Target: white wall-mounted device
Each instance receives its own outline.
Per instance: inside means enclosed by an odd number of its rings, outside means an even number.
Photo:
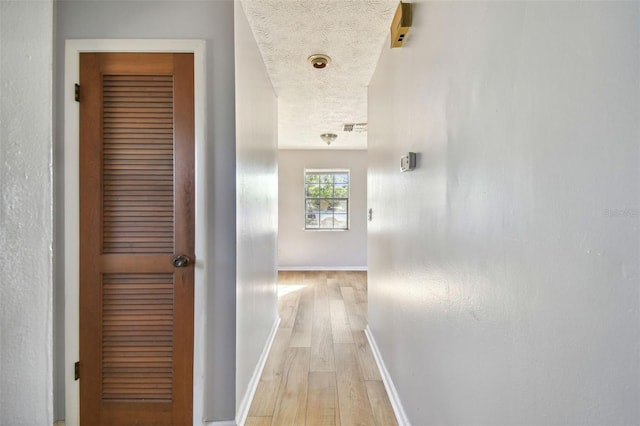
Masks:
[[[400,166],[400,171],[403,172],[414,170],[416,166],[416,153],[412,152],[410,152],[405,155],[401,157]]]

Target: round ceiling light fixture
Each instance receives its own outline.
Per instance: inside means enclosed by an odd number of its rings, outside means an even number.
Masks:
[[[308,57],[308,61],[312,64],[313,68],[318,69],[323,69],[331,62],[331,58],[329,56],[322,54],[315,54]]]
[[[337,134],[333,133],[324,133],[320,135],[320,138],[328,145],[329,145],[334,141],[337,139]]]

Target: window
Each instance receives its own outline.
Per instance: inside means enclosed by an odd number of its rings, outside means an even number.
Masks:
[[[349,176],[349,170],[328,170],[306,169],[305,174],[305,229],[312,230],[318,229],[331,230],[348,230]]]

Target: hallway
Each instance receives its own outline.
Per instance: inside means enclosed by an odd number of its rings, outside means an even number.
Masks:
[[[278,283],[280,325],[255,394],[246,423],[247,426],[286,425],[368,425],[391,426],[397,424],[388,398],[364,331],[367,321],[367,272],[287,272],[279,272]]]

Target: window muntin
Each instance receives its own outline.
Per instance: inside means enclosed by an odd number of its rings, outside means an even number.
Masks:
[[[349,223],[349,191],[350,175],[349,170],[307,170],[305,172],[305,230],[347,230]]]

